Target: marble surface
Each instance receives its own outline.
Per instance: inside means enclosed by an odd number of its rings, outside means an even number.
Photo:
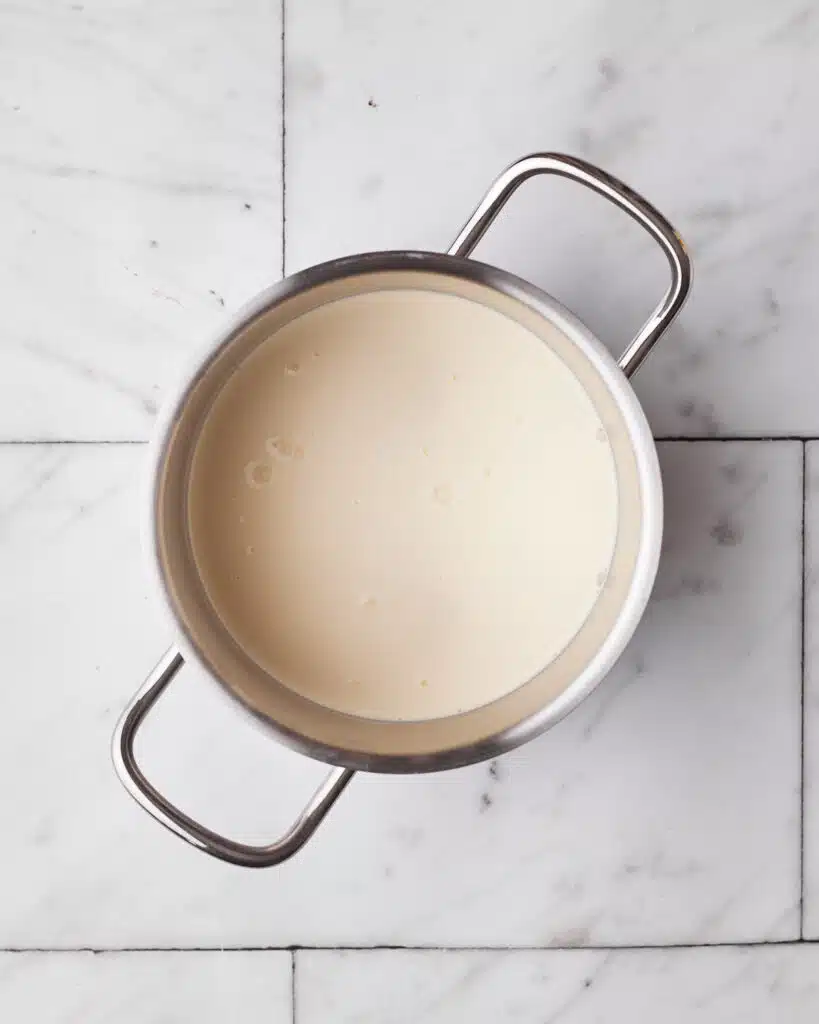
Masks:
[[[81,1020],[457,1021],[476,1020],[778,1022],[815,1020],[819,901],[819,445],[816,260],[819,151],[811,110],[819,93],[819,4],[534,2],[303,0],[161,4],[156,0],[31,0],[0,6],[0,632],[0,813],[5,824],[0,882],[0,1018],[60,1024]],[[585,705],[547,735],[496,762],[432,777],[358,777],[307,849],[281,869],[253,874],[211,861],[166,833],[128,800],[109,768],[108,741],[119,710],[173,638],[150,595],[140,549],[142,446],[169,381],[245,299],[281,274],[350,251],[383,247],[445,248],[495,172],[534,149],[566,150],[599,162],[654,199],[690,243],[697,276],[690,305],[635,380],[660,442],[667,501],[666,537],[658,584],[644,621],[618,667]],[[324,771],[273,744],[196,672],[186,669],[147,724],[138,751],[151,779],[193,814],[239,837],[261,842],[283,830]],[[477,254],[540,283],[577,312],[615,350],[622,348],[664,288],[663,262],[624,216],[559,181],[538,181],[520,191]]]
[[[116,952],[97,954],[85,951],[45,955],[36,952],[0,953],[0,1012],[4,1020],[37,1024],[112,1024],[143,1024],[147,1021],[169,1024],[218,1024],[235,1020],[263,1020],[268,1024],[289,1024],[292,1020],[292,957],[286,952],[252,951],[224,953],[213,951],[181,952]]]
[[[278,5],[262,0],[243,0],[240,15],[229,1],[203,5],[194,0],[175,2],[171,15],[165,2],[27,0],[0,8],[0,278],[3,288],[3,335],[0,353],[0,439],[145,439],[166,383],[231,309],[281,275],[281,19]]]
[[[530,150],[564,150],[597,162],[644,192],[669,216],[691,247],[697,282],[685,315],[640,374],[637,388],[657,432],[674,436],[805,434],[819,433],[819,405],[815,400],[819,350],[815,343],[819,298],[811,283],[819,251],[815,194],[819,179],[819,139],[808,129],[819,88],[819,7],[814,3],[693,0],[685,4],[592,0],[563,4],[514,0],[498,5],[430,0],[387,8],[376,0],[321,4],[293,4],[287,15],[287,267],[289,271],[341,253],[392,247],[444,248],[499,169]],[[662,259],[626,217],[568,183],[540,180],[525,186],[476,255],[522,274],[559,298],[616,350],[621,350],[663,292],[666,271]],[[344,154],[332,162],[333,188],[326,188],[328,153]]]
[[[795,442],[665,442],[660,445],[668,508],[664,556],[653,602],[621,664],[588,702],[550,733],[494,763],[435,776],[358,778],[305,852],[275,872],[244,872],[213,862],[169,836],[126,798],[106,761],[115,716],[171,637],[157,617],[142,577],[134,482],[143,455],[139,446],[10,446],[0,450],[0,493],[6,495],[0,575],[16,584],[0,593],[6,675],[18,683],[0,690],[0,721],[13,724],[0,747],[0,777],[12,778],[21,763],[28,769],[3,802],[17,829],[5,839],[5,872],[0,875],[0,945],[56,947],[366,945],[558,945],[726,942],[797,938],[799,931],[801,446]],[[279,830],[323,773],[316,765],[281,750],[250,724],[211,685],[188,669],[146,725],[140,755],[151,778],[189,811],[219,829],[261,840]]]
[[[803,1024],[814,1022],[819,998],[819,951],[806,945],[661,951],[657,950],[454,952],[413,951],[299,952],[296,956],[295,994],[299,1020],[307,1024],[353,1024],[403,1024],[410,1021],[441,1024],[462,1020],[483,1024],[507,1021],[519,1024],[600,1024],[611,1021],[662,1021],[666,1024],[765,1024],[775,1021]]]

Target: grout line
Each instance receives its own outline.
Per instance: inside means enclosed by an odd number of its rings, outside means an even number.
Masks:
[[[291,1014],[292,1024],[296,1024],[297,1018],[297,997],[296,993],[297,987],[296,970],[297,972],[296,949],[291,950]]]
[[[281,18],[281,138],[281,228],[282,236],[281,259],[281,275],[283,279],[286,275],[286,62],[285,58],[286,36],[286,0],[281,0],[280,14]]]
[[[710,444],[715,443],[781,443],[800,442],[804,444],[808,442],[819,441],[819,437],[795,435],[781,436],[732,436],[706,437],[675,435],[659,435],[654,438],[656,443]],[[68,438],[58,439],[52,438],[6,439],[0,438],[0,446],[49,446],[64,445],[87,446],[103,445],[142,446],[149,444],[150,439],[76,439]]]
[[[801,600],[801,673],[800,696],[801,725],[800,740],[800,838],[799,861],[800,893],[799,898],[799,936],[804,940],[805,866],[805,705],[806,669],[806,618],[807,566],[807,445],[803,442],[802,449],[802,509],[801,532],[802,559]]]
[[[0,954],[55,954],[88,953],[96,955],[161,952],[166,953],[214,952],[231,953],[258,952],[290,952],[291,958],[292,986],[296,985],[296,954],[302,952],[336,952],[355,953],[378,952],[458,953],[575,952],[639,952],[682,951],[700,949],[750,949],[772,947],[802,947],[819,946],[819,939],[799,939],[795,939],[700,943],[545,946],[541,945],[473,945],[469,946],[377,944],[369,946],[359,945],[206,946],[130,947],[12,947],[0,948]]]
[[[60,445],[87,446],[101,446],[105,445],[114,446],[143,446],[148,444],[148,440],[134,439],[62,439],[45,438],[41,439],[0,439],[0,446],[56,446]]]
[[[653,439],[657,442],[711,442],[724,443],[747,442],[804,442],[819,440],[819,436],[790,434],[792,435],[724,435],[716,436],[658,435]]]

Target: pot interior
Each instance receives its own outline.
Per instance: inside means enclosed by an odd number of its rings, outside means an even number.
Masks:
[[[656,458],[648,427],[633,392],[607,352],[577,321],[545,296],[508,275],[469,261],[415,254],[383,254],[376,266],[373,260],[345,261],[300,275],[259,304],[219,346],[177,404],[161,448],[153,496],[154,546],[160,577],[172,613],[190,646],[213,677],[231,694],[288,742],[302,751],[334,763],[372,770],[423,770],[452,766],[488,757],[524,741],[562,716],[591,690],[620,653],[641,614],[653,580],[659,550],[661,498]],[[421,720],[391,720],[340,712],[301,695],[266,672],[231,634],[211,603],[194,556],[189,511],[192,460],[206,419],[227,381],[261,344],[304,314],[352,295],[407,290],[453,295],[489,308],[530,331],[558,357],[585,390],[605,429],[616,473],[616,535],[608,575],[588,616],[560,653],[522,685],[478,708]]]

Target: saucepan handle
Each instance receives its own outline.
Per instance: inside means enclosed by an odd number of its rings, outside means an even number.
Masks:
[[[271,844],[263,846],[247,845],[217,834],[185,814],[160,793],[147,779],[137,763],[134,752],[135,737],[148,712],[183,665],[185,660],[178,651],[172,648],[163,657],[125,710],[114,732],[112,753],[115,769],[124,786],[137,803],[169,830],[192,845],[216,858],[245,867],[265,867],[278,864],[292,856],[306,843],[352,778],[355,771],[336,767],[326,777],[296,821],[284,835]]]
[[[448,251],[452,255],[468,257],[511,196],[524,181],[537,174],[555,174],[571,179],[595,191],[625,211],[651,235],[666,255],[671,270],[671,282],[666,293],[652,314],[618,360],[619,365],[625,376],[631,376],[639,367],[655,343],[671,323],[684,303],[691,285],[692,269],[684,244],[670,223],[648,202],[619,180],[587,162],[567,155],[546,153],[528,156],[514,163],[498,177],[471,216]]]

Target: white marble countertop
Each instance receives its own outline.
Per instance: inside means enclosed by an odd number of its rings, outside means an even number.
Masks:
[[[25,0],[0,4],[0,809],[0,1019],[41,1024],[177,1021],[374,1022],[620,1022],[806,1024],[819,1016],[819,518],[819,288],[819,136],[819,1],[537,2],[330,0],[182,0]],[[108,742],[118,712],[172,638],[150,596],[139,545],[139,475],[156,408],[172,375],[243,301],[280,275],[332,256],[371,248],[444,248],[496,172],[521,154],[562,149],[598,162],[652,198],[691,244],[696,280],[690,305],[635,381],[658,438],[667,491],[667,538],[654,599],[625,657],[591,699],[552,732],[496,762],[433,777],[359,777],[303,854],[279,869],[252,873],[211,861],[163,831],[125,796],[108,763]],[[663,289],[663,262],[626,217],[557,180],[526,185],[478,253],[535,281],[567,304],[617,351],[630,337]],[[146,728],[139,752],[151,777],[184,806],[216,827],[259,842],[285,824],[324,770],[275,746],[190,670],[172,687]]]

